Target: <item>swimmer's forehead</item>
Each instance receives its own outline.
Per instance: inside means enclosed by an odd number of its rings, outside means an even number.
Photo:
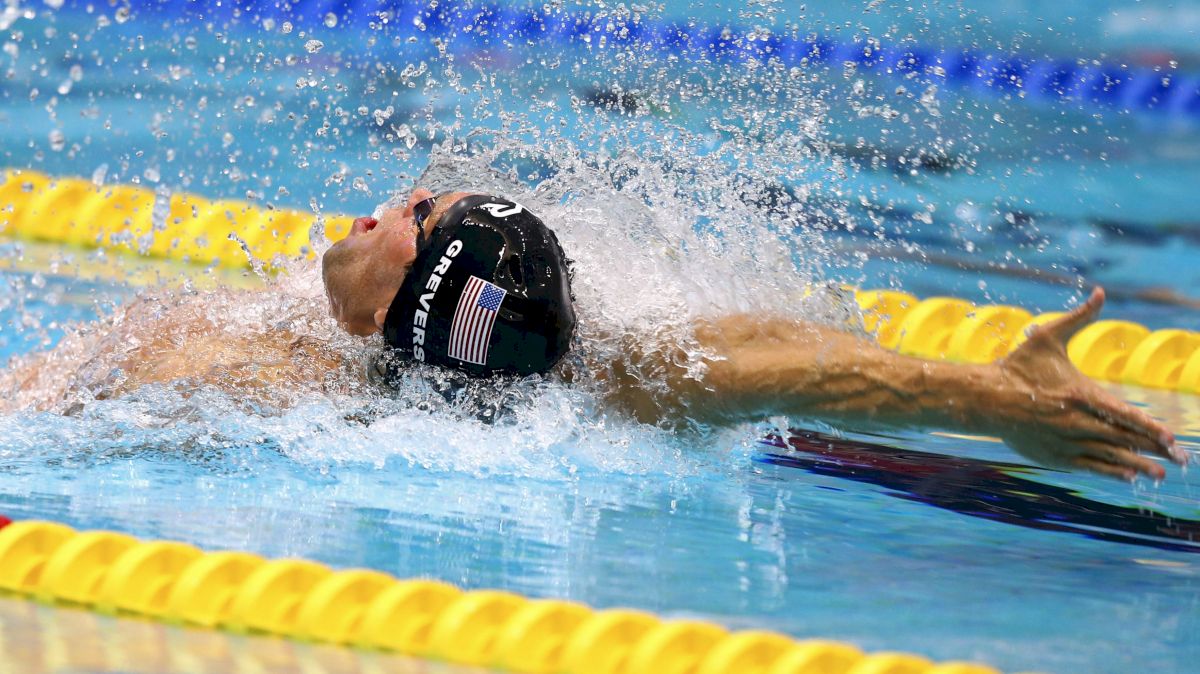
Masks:
[[[437,195],[435,206],[430,216],[435,222],[440,219],[441,215],[458,201],[466,197],[475,195],[480,193],[472,191],[457,191],[455,192],[445,193]]]

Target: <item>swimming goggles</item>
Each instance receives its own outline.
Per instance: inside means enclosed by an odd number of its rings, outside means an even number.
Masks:
[[[413,212],[414,222],[418,227],[423,227],[424,223],[432,213],[433,210],[440,195],[428,198],[419,202],[412,207]]]
[[[421,201],[413,205],[412,209],[413,215],[413,221],[416,228],[416,248],[419,253],[426,245],[426,239],[424,223],[431,215],[441,194]]]

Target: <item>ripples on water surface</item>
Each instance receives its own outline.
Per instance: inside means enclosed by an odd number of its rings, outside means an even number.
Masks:
[[[929,82],[829,65],[798,70],[769,64],[688,63],[595,44],[540,50],[432,39],[395,26],[352,31],[257,20],[181,21],[156,13],[50,12],[39,5],[26,17],[5,15],[2,149],[6,164],[282,206],[365,213],[417,180],[435,189],[466,185],[508,193],[546,216],[575,258],[584,347],[595,359],[622,358],[623,340],[678,329],[695,314],[784,306],[815,319],[841,321],[846,312],[837,292],[805,292],[838,281],[1051,309],[1072,301],[1089,280],[1111,286],[1111,314],[1161,326],[1200,327],[1196,312],[1137,299],[1139,290],[1163,285],[1189,292],[1194,255],[1200,151],[1194,130],[1143,117],[932,88]],[[395,396],[374,388],[350,367],[329,390],[299,388],[261,405],[208,387],[147,386],[118,399],[92,400],[85,390],[52,412],[19,412],[0,417],[0,513],[322,561],[612,606],[631,606],[946,658],[977,658],[1013,671],[1187,671],[1200,655],[1196,479],[1172,469],[1165,485],[1125,485],[1017,465],[1013,453],[987,440],[909,433],[844,438],[787,429],[787,419],[687,436],[606,414],[589,387],[534,381],[506,387],[499,421],[481,421],[479,397],[447,402],[417,375]],[[24,354],[62,339],[64,326],[93,317],[198,291],[204,309],[236,336],[270,331],[282,311],[289,329],[365,358],[374,347],[341,336],[327,317],[315,267],[301,262],[252,299],[226,291],[178,289],[178,268],[162,267],[165,287],[144,290],[72,277],[101,263],[87,252],[54,253],[0,241],[0,354]],[[1058,40],[1018,35],[1020,27],[963,7],[921,6],[912,17],[879,2],[847,11],[810,2],[807,16],[769,1],[754,11],[700,10],[700,20],[783,26],[790,19],[836,28],[848,17],[878,32],[925,42],[979,40],[1011,50],[1072,56],[1100,44],[1120,55],[1135,54],[1125,14],[1045,15]],[[1167,418],[1194,451],[1200,439],[1198,399],[1129,389],[1121,392]],[[67,362],[109,374],[92,339],[66,337],[79,347]],[[1158,20],[1161,44],[1188,44]],[[1012,277],[1010,269],[1039,269],[1042,281]],[[253,275],[217,285],[263,285]]]

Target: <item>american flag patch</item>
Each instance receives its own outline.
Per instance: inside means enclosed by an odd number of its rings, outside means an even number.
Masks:
[[[453,318],[447,356],[480,366],[486,364],[490,338],[498,310],[506,295],[506,290],[475,276],[471,276],[460,298]]]

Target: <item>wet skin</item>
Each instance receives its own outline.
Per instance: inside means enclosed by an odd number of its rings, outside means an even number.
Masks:
[[[1104,303],[1104,292],[1097,288],[1087,302],[1057,320],[1036,328],[1021,347],[997,363],[978,365],[921,360],[885,350],[872,341],[792,316],[737,314],[697,319],[691,330],[704,355],[698,368],[681,346],[627,334],[622,339],[625,355],[615,361],[590,363],[607,404],[649,424],[678,427],[757,421],[772,415],[824,420],[863,430],[879,427],[938,428],[999,437],[1014,450],[1041,465],[1082,469],[1125,480],[1144,474],[1158,481],[1166,475],[1162,459],[1184,464],[1187,458],[1166,427],[1083,376],[1067,359],[1066,340],[1097,317]],[[90,324],[46,353],[31,354],[0,374],[0,410],[69,408],[91,398],[120,396],[148,383],[216,387],[247,402],[265,401],[277,409],[295,404],[304,396],[354,387],[344,356],[320,333],[292,333],[267,322],[258,330],[226,326],[210,310],[216,303],[237,304],[251,300],[239,291],[223,290],[210,294],[143,295],[112,319]],[[380,332],[389,307],[416,255],[413,206],[432,194],[418,188],[403,205],[355,222],[350,234],[327,250],[321,263],[330,313],[348,333],[367,336]],[[442,196],[424,226],[428,234],[449,205],[469,192]],[[284,312],[278,293],[251,301],[271,312]],[[570,382],[570,372],[561,367],[557,375]]]
[[[362,337],[382,330],[388,309],[416,255],[416,229],[413,208],[417,203],[435,196],[431,191],[419,188],[414,190],[403,206],[385,210],[378,218],[364,217],[355,220],[348,235],[328,249],[322,258],[322,272],[332,315],[347,332]],[[429,236],[443,213],[456,201],[472,193],[456,192],[439,197],[434,209],[424,224],[425,235]]]
[[[1129,481],[1141,473],[1159,481],[1167,475],[1158,458],[1184,465],[1188,456],[1176,446],[1174,433],[1144,412],[1120,400],[1078,371],[1067,357],[1066,345],[1070,337],[1097,318],[1104,303],[1104,291],[1097,288],[1085,303],[1056,320],[1034,329],[1017,351],[994,363],[980,365],[927,361],[897,354],[854,336],[828,327],[750,319],[745,325],[731,324],[727,318],[697,331],[703,343],[710,343],[723,358],[713,363],[705,380],[716,394],[729,397],[741,409],[816,417],[859,427],[866,425],[935,427],[996,436],[1025,457],[1045,466],[1082,469]]]
[[[672,345],[628,344],[640,360],[659,359],[669,390],[647,385],[619,363],[604,364],[601,376],[611,387],[610,401],[643,421],[658,424],[687,415],[692,421],[731,423],[777,414],[819,418],[854,426],[934,427],[999,436],[1015,451],[1043,465],[1082,469],[1129,481],[1140,473],[1160,481],[1166,473],[1158,458],[1184,465],[1188,456],[1176,447],[1173,433],[1150,416],[1113,396],[1078,371],[1066,356],[1068,338],[1097,317],[1104,303],[1104,291],[1097,288],[1084,304],[1055,321],[1036,328],[1020,348],[995,364],[971,365],[921,360],[882,349],[875,343],[837,330],[789,317],[741,314],[697,321],[694,335],[708,354],[701,378],[691,377]],[[378,220],[359,218],[349,236],[325,253],[324,276],[333,314],[351,334],[366,335],[380,332],[391,301],[415,255],[412,206],[432,194],[418,188],[403,207],[385,211]],[[425,226],[429,231],[448,205],[467,193],[457,193],[441,199]]]

